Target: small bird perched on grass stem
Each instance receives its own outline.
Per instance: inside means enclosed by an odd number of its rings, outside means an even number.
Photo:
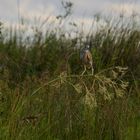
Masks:
[[[82,49],[80,51],[80,60],[81,60],[84,67],[84,72],[83,70],[82,75],[86,72],[87,68],[92,70],[92,76],[94,72],[93,64],[92,55],[90,51],[90,47],[91,46],[87,45]]]

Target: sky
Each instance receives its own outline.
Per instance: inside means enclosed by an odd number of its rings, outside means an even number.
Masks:
[[[63,9],[61,4],[62,0],[0,0],[0,21],[4,21],[8,24],[14,23],[14,24],[18,23],[18,7],[19,9],[20,17],[23,17],[24,19],[31,20],[40,16],[42,21],[49,17],[52,19],[50,20],[56,20],[56,16],[60,15],[60,14],[64,13],[64,9]],[[107,15],[113,14],[111,15],[116,15],[123,11],[127,16],[129,16],[135,11],[139,16],[140,12],[140,0],[68,0],[73,3],[72,16],[74,20],[79,22],[83,20],[86,24],[90,24],[95,14],[99,13]]]

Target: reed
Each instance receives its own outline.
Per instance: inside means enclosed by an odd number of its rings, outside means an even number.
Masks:
[[[11,28],[9,32],[4,31],[4,27],[0,24],[0,51],[0,135],[0,139],[5,140],[18,140],[31,139],[36,140],[40,139],[49,140],[112,140],[136,140],[140,138],[139,132],[140,130],[140,78],[140,48],[139,44],[140,38],[140,33],[139,29],[129,25],[124,28],[120,27],[120,23],[111,25],[110,21],[106,26],[101,28],[95,33],[89,33],[86,37],[92,46],[92,52],[95,70],[95,74],[90,76],[88,71],[85,75],[80,75],[83,70],[79,60],[79,50],[74,48],[79,37],[82,41],[80,31],[74,39],[70,37],[68,39],[65,35],[65,31],[61,31],[57,32],[46,29],[45,35],[41,30],[37,28],[32,37],[26,37],[23,32],[19,38],[18,30]],[[8,37],[4,35],[8,33]]]

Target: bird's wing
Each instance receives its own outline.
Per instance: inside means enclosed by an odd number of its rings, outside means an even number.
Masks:
[[[87,55],[87,59],[90,61],[92,61],[92,55],[88,50]]]
[[[92,62],[92,56],[90,52],[89,51],[86,51],[85,55],[84,53],[84,61],[83,59],[84,63],[88,63]]]

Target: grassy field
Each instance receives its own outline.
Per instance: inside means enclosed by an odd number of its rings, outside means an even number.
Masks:
[[[110,22],[105,26],[97,30],[96,34],[91,33],[85,36],[87,42],[92,46],[92,52],[95,71],[94,75],[90,75],[90,70],[82,76],[83,67],[80,62],[79,57],[79,49],[75,48],[77,40],[83,40],[80,31],[75,38],[67,38],[64,31],[57,33],[53,31],[46,30],[45,35],[43,35],[37,30],[34,31],[34,35],[31,37],[26,37],[16,29],[10,29],[10,31],[4,31],[4,26],[0,23],[0,107],[0,140],[68,140],[136,140],[140,139],[140,56],[140,30],[134,26],[133,22],[130,23],[133,24],[122,27],[117,24],[112,26]],[[79,44],[81,49],[84,45],[82,42]]]

